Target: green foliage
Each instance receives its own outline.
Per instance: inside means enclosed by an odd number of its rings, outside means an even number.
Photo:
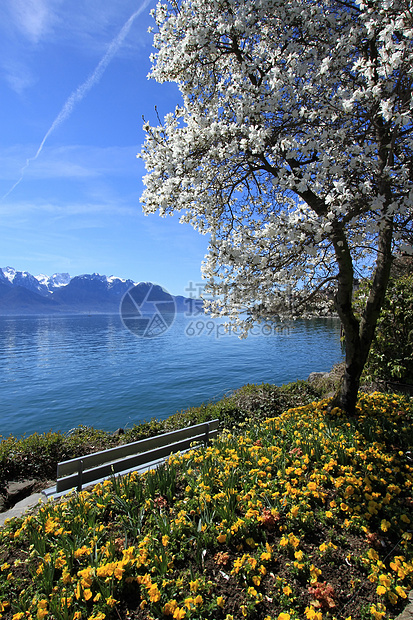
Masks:
[[[364,372],[365,378],[374,381],[380,381],[388,383],[398,383],[406,385],[413,385],[413,274],[406,274],[399,277],[391,277],[385,299],[372,344],[368,360]],[[359,289],[355,305],[368,295],[368,282]]]
[[[26,437],[18,438],[10,436],[0,442],[0,479],[4,485],[10,480],[24,478],[33,478],[41,480],[54,479],[56,475],[56,468],[58,462],[110,447],[115,444],[115,440],[108,433],[88,427],[81,426],[68,435],[58,432],[49,432],[41,434],[35,433]]]

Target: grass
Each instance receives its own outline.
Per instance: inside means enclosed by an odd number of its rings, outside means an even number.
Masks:
[[[283,398],[268,387],[248,388],[224,407],[229,419],[238,406],[236,398],[247,399],[254,419],[242,418],[235,429],[227,430],[205,449],[171,457],[165,466],[143,476],[133,474],[97,485],[92,491],[71,495],[63,501],[42,505],[33,515],[9,521],[0,532],[0,616],[5,620],[79,620],[142,619],[291,620],[333,619],[372,620],[395,618],[405,605],[408,591],[413,587],[412,507],[413,463],[411,459],[413,402],[402,396],[374,393],[360,396],[358,418],[350,421],[337,410],[327,413],[328,400],[318,400],[269,415],[271,398],[275,409]]]

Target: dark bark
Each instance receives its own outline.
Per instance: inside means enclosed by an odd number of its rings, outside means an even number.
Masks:
[[[359,319],[355,316],[352,303],[354,276],[351,256],[344,232],[339,228],[335,231],[334,242],[339,269],[338,282],[338,287],[335,299],[336,308],[342,323],[345,341],[345,372],[340,387],[333,400],[331,407],[339,407],[351,416],[355,415],[361,376],[368,356],[381,308],[383,304],[389,278],[392,258],[391,251],[393,228],[392,218],[384,219],[378,242],[376,266],[368,299]]]

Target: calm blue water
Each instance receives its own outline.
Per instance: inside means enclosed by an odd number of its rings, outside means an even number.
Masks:
[[[116,315],[90,316],[0,317],[0,436],[19,435],[52,430],[66,431],[81,424],[112,431],[120,427],[129,427],[145,419],[162,418],[193,405],[219,398],[227,392],[248,383],[270,382],[278,385],[298,379],[306,379],[311,371],[327,371],[342,358],[339,322],[333,319],[296,320],[291,327],[267,327],[267,335],[257,328],[257,335],[241,340],[234,334],[224,334],[219,322],[203,317],[191,320],[179,314],[169,331],[155,339],[142,339],[131,334]]]

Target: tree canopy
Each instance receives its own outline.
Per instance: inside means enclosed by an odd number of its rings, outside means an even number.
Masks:
[[[156,5],[152,79],[178,83],[183,103],[156,125],[144,124],[147,135],[141,154],[148,170],[142,200],[145,213],[158,211],[162,216],[179,210],[183,221],[210,235],[209,252],[202,267],[213,299],[207,302],[208,310],[249,327],[249,322],[285,307],[285,297],[295,290],[301,302],[326,289],[331,291],[346,337],[346,374],[337,403],[351,414],[355,405],[360,375],[367,357],[388,282],[392,257],[396,250],[412,254],[413,172],[413,10],[410,0],[201,0],[184,0]],[[354,278],[369,273],[373,279],[370,294],[359,317],[355,315],[352,299]]]

